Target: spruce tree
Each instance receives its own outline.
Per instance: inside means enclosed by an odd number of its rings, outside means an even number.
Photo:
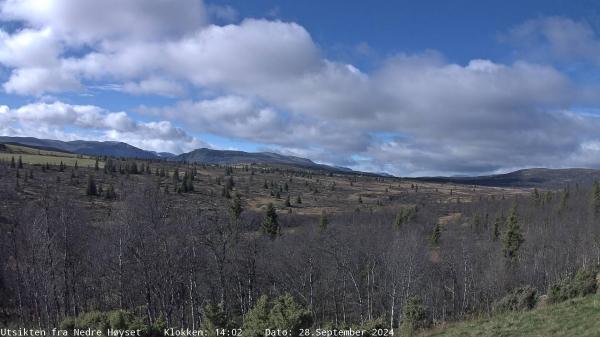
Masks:
[[[232,328],[232,324],[227,317],[227,315],[223,308],[223,305],[219,305],[210,303],[203,308],[203,318],[201,328],[208,333],[205,335],[208,337],[217,337],[221,335],[217,332],[221,329],[225,329],[228,330]]]
[[[265,217],[261,224],[261,231],[273,239],[279,234],[279,228],[278,217],[273,203],[268,203]]]
[[[430,242],[432,246],[436,246],[436,248],[439,244],[439,241],[441,237],[442,231],[441,225],[439,223],[435,223],[437,224],[435,225],[430,238]]]
[[[177,167],[174,169],[173,176],[173,180],[176,186],[179,182],[179,171]]]
[[[97,171],[99,170],[99,163],[98,158],[96,158],[94,166],[94,170]]]
[[[89,175],[86,189],[86,195],[91,196],[96,196],[97,194],[97,189],[96,184],[92,175]]]
[[[593,215],[597,217],[600,213],[600,185],[598,181],[594,181],[592,189],[591,202],[591,206]]]
[[[240,194],[236,193],[233,199],[230,209],[232,217],[236,222],[239,218],[243,210],[243,208]]]
[[[516,209],[516,205],[513,205],[509,215],[506,222],[506,230],[502,238],[504,256],[511,262],[516,260],[518,255],[518,251],[520,247],[524,241],[520,228],[518,221],[518,217]]]
[[[112,200],[116,198],[116,194],[114,188],[115,187],[111,184],[110,183],[105,193],[105,199],[110,200]]]
[[[232,197],[231,196],[229,189],[228,189],[224,186],[223,186],[221,195],[223,196],[221,197],[224,197],[228,199]]]
[[[302,204],[302,200],[300,196],[298,195],[296,199],[296,203],[298,204]]]
[[[284,331],[294,331],[290,336],[298,336],[300,331],[310,327],[312,323],[312,317],[311,312],[296,302],[290,294],[285,294],[271,301],[270,301],[266,295],[260,297],[253,308],[247,314],[244,320],[243,329],[245,337],[264,337],[266,329],[280,329]]]
[[[290,197],[288,194],[285,201],[285,207],[291,207]]]
[[[16,165],[14,156],[12,156],[11,159],[10,167],[12,168],[16,168]]]
[[[493,241],[497,241],[500,236],[500,227],[503,220],[501,216],[497,216],[495,220],[493,226],[492,237]]]
[[[319,221],[319,225],[320,229],[325,230],[327,227],[329,222],[325,211],[323,210],[321,213]]]
[[[23,165],[22,158],[23,157],[19,156],[18,161],[18,168],[21,169],[23,168]]]

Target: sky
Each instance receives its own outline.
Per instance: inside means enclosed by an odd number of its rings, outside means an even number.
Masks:
[[[147,150],[181,153],[202,147],[251,151],[269,151],[309,158],[317,162],[373,172],[385,172],[400,176],[471,175],[500,173],[528,167],[600,167],[600,4],[594,1],[409,1],[157,0],[0,0],[0,135],[69,140],[80,139],[122,141]]]

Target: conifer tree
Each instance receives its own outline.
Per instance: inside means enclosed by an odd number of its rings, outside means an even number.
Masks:
[[[115,187],[111,184],[110,183],[105,193],[105,199],[110,200],[112,200],[116,198],[116,194],[114,188]]]
[[[23,165],[22,158],[23,157],[19,156],[18,161],[18,168],[21,169],[23,168]]]
[[[320,229],[325,230],[327,227],[329,222],[325,211],[323,210],[321,213],[319,221],[319,225]]]
[[[298,195],[296,199],[296,203],[298,204],[302,204],[302,200],[300,196]]]
[[[10,167],[12,168],[16,168],[16,165],[14,156],[12,156],[11,159]]]
[[[223,198],[224,197],[228,199],[232,197],[231,196],[229,189],[226,188],[226,186],[223,186],[221,194]]]
[[[518,251],[520,247],[524,241],[520,228],[518,221],[518,217],[516,209],[516,205],[513,205],[509,215],[506,222],[506,230],[502,238],[504,256],[511,262],[516,260],[518,255]]]
[[[596,216],[600,215],[600,185],[598,181],[594,181],[592,189],[591,202],[591,206],[593,215]]]
[[[99,170],[99,163],[98,158],[96,158],[94,166],[94,170],[97,171]]]
[[[497,241],[500,236],[500,227],[503,220],[501,216],[497,216],[495,220],[493,226],[492,237],[493,241]]]
[[[264,337],[266,329],[281,329],[285,331],[294,331],[290,336],[298,336],[300,331],[310,327],[312,323],[312,316],[310,311],[298,304],[290,294],[285,294],[271,301],[270,302],[266,295],[261,296],[255,305],[247,314],[244,320],[243,329],[245,337]]]
[[[532,199],[535,205],[538,206],[540,205],[541,201],[542,201],[541,196],[537,188],[534,188],[533,192],[532,193]]]
[[[273,239],[279,234],[279,228],[278,217],[273,203],[269,203],[267,206],[266,214],[261,224],[261,231]]]
[[[78,168],[78,161],[75,161],[74,168],[76,171]]]
[[[230,209],[232,217],[236,222],[239,218],[243,210],[243,208],[240,194],[236,193],[233,199]]]
[[[435,223],[437,224],[435,225],[430,238],[430,242],[432,246],[437,246],[439,245],[439,241],[441,237],[442,231],[441,225],[439,223]]]
[[[228,330],[232,328],[232,323],[228,320],[227,315],[223,308],[223,305],[218,305],[210,303],[203,308],[203,312],[202,329],[207,332],[206,337],[216,337],[221,335],[216,331],[220,331],[217,329],[224,329]]]
[[[176,186],[179,182],[179,171],[177,167],[174,169],[173,176],[173,180]]]
[[[289,194],[286,197],[285,203],[285,207],[291,207],[290,197]]]
[[[92,175],[89,175],[86,189],[86,195],[91,196],[96,196],[97,194],[97,189],[96,184]]]

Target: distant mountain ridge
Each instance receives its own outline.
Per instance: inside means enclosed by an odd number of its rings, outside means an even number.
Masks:
[[[414,178],[417,180],[433,182],[464,184],[498,187],[525,187],[556,188],[578,184],[583,186],[590,185],[596,180],[600,181],[600,170],[596,169],[580,168],[553,169],[543,168],[530,168],[515,171],[503,174],[469,177],[424,177]]]
[[[330,171],[353,172],[350,169],[325,165],[316,163],[309,159],[293,156],[284,155],[270,152],[257,152],[253,153],[241,151],[227,150],[217,150],[205,148],[200,148],[187,153],[181,154],[170,159],[176,161],[181,161],[193,163],[220,164],[242,164],[259,163],[289,165],[306,168]]]
[[[143,159],[153,159],[162,158],[157,153],[140,149],[124,142],[104,141],[86,141],[82,140],[68,141],[63,141],[47,139],[40,139],[32,137],[14,137],[0,136],[0,143],[16,143],[31,146],[45,148],[50,148],[78,154],[92,155],[97,156],[104,156],[125,157]]]
[[[157,152],[140,149],[124,142],[104,141],[85,141],[81,140],[69,141],[63,141],[30,137],[14,137],[0,136],[0,143],[8,143],[19,144],[44,149],[50,149],[85,155],[123,157],[143,159],[159,159],[182,162],[229,165],[236,164],[274,164],[287,165],[310,169],[321,170],[333,172],[358,173],[348,168],[330,166],[316,163],[309,159],[268,152],[260,152],[254,153],[241,151],[221,150],[202,148],[178,155],[166,152]]]

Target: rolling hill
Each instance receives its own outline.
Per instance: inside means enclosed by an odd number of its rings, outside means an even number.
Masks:
[[[590,185],[596,180],[600,180],[600,170],[594,169],[577,168],[557,169],[535,168],[525,169],[504,174],[469,177],[420,177],[415,179],[421,181],[441,183],[448,183],[500,187],[519,187],[558,188],[570,185],[580,184],[581,185]]]
[[[304,168],[329,171],[352,172],[350,169],[325,165],[316,163],[311,160],[294,156],[289,156],[268,152],[263,152],[251,153],[242,151],[220,150],[216,150],[205,148],[195,150],[174,157],[170,160],[178,161],[212,164],[224,164],[228,165],[235,164],[249,164],[253,163],[262,164],[274,164],[287,165]]]
[[[41,139],[30,137],[12,137],[0,136],[0,143],[22,145],[40,149],[95,156],[107,156],[146,159],[164,159],[170,161],[196,163],[229,165],[236,164],[270,164],[287,165],[302,168],[336,172],[352,173],[352,170],[344,167],[330,166],[316,163],[309,159],[266,152],[253,153],[241,151],[218,150],[203,148],[178,155],[166,152],[157,152],[140,149],[124,142],[100,141],[87,141],[79,140],[66,142],[57,140]]]
[[[578,298],[554,305],[549,305],[545,307],[525,312],[512,312],[495,316],[491,318],[456,323],[444,328],[424,332],[421,336],[458,337],[492,336],[533,337],[542,336],[546,337],[579,336],[599,336],[600,326],[600,294],[581,298]]]
[[[32,137],[12,137],[0,136],[0,143],[7,143],[18,144],[35,147],[35,148],[52,149],[59,151],[96,156],[105,156],[124,157],[144,159],[155,159],[162,157],[155,152],[143,150],[123,142],[102,141],[86,141],[80,140],[64,142],[64,141],[45,139],[40,139]]]

